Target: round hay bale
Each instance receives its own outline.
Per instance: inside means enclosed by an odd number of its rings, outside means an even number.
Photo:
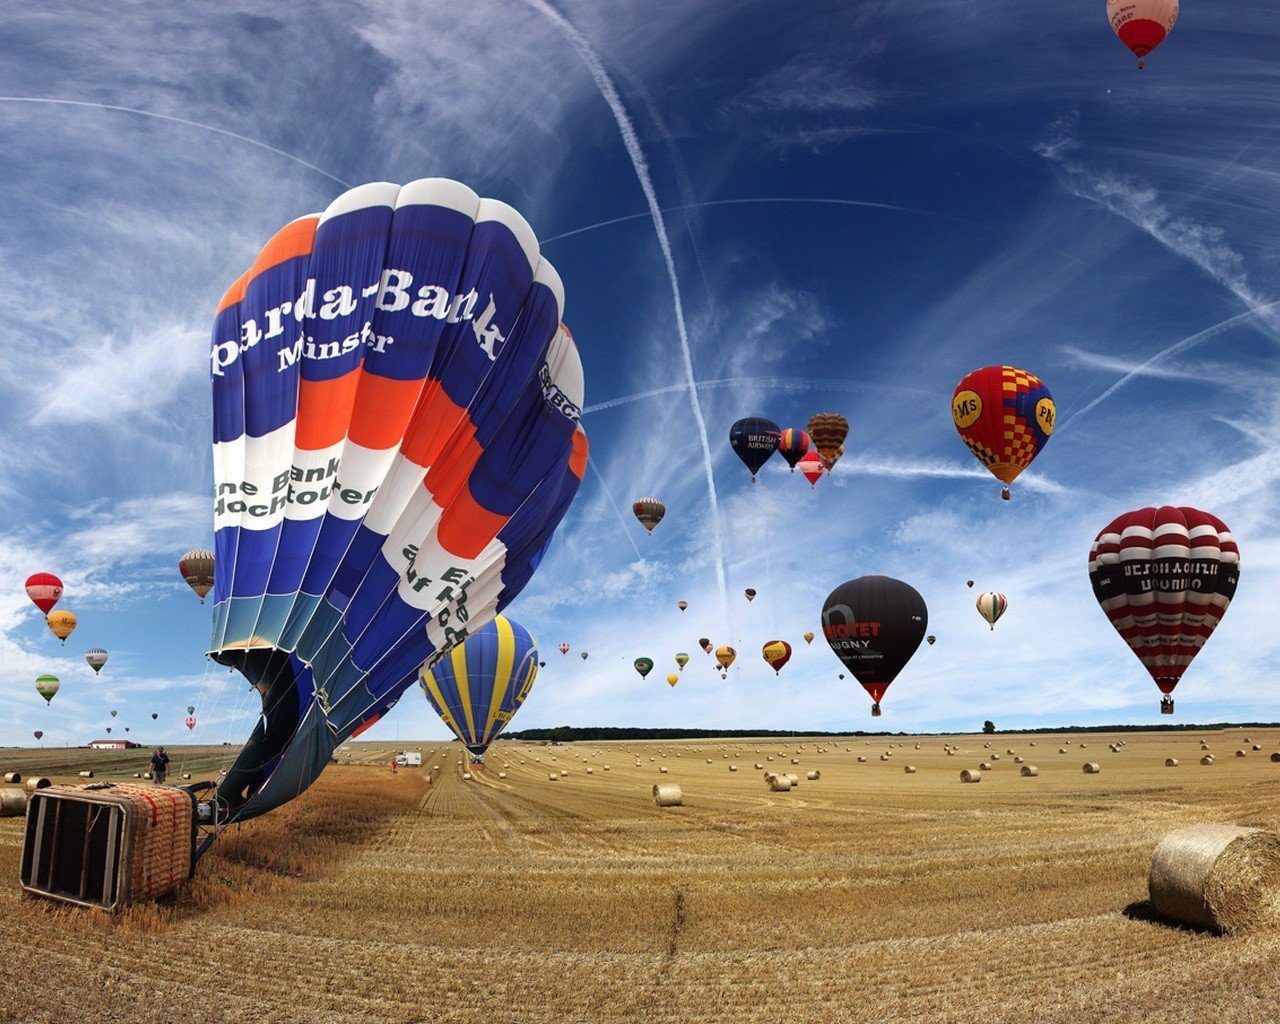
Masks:
[[[661,766],[659,770],[661,774],[662,773],[668,773],[668,769],[664,766]]]
[[[881,755],[879,759],[882,761],[888,761],[891,759],[889,754],[886,753]]]
[[[1080,749],[1086,749],[1086,744],[1084,743],[1080,743],[1079,746]]]
[[[767,781],[770,791],[775,792],[784,792],[789,791],[792,787],[792,782],[788,776],[775,776],[768,777]]]
[[[1037,765],[1025,764],[1020,768],[1020,775],[1023,777],[1035,777],[1039,774]]]
[[[990,755],[992,760],[999,760],[1002,756],[997,753],[992,753],[994,754]]]
[[[862,763],[866,763],[868,759],[864,756],[860,755],[857,758],[857,762]]]
[[[921,746],[920,742],[916,742],[915,745],[915,749],[919,750]]]
[[[594,770],[592,767],[588,766],[586,769],[586,773],[589,774],[594,774]]]
[[[653,786],[652,793],[656,805],[662,807],[681,806],[683,799],[680,786],[675,783],[660,783]]]
[[[1241,758],[1246,757],[1247,755],[1246,751],[1242,749],[1238,749],[1235,753],[1235,756]]]
[[[27,793],[22,789],[18,788],[0,789],[0,817],[11,817],[24,815],[27,807]]]
[[[1097,763],[1089,762],[1084,763],[1082,770],[1084,774],[1095,774],[1100,773],[1100,767]]]
[[[51,780],[46,777],[32,777],[27,780],[26,785],[27,790],[33,792],[41,789],[48,788],[52,785]]]
[[[766,757],[766,761],[771,762],[775,759],[772,755],[770,755]]]
[[[800,763],[798,759],[793,757],[790,762],[793,765],[797,765]]]
[[[4,783],[17,784],[22,782],[22,777],[20,773],[16,772],[9,772],[4,774]]]
[[[1275,752],[1270,755],[1271,762],[1276,763],[1280,763],[1280,752]]]
[[[991,747],[991,743],[989,742],[984,742],[983,746],[985,750]]]
[[[1025,759],[1020,756],[1014,756],[1014,764],[1024,764]]]
[[[501,779],[506,779],[507,777],[507,773],[505,772],[499,772],[498,778]]]
[[[1179,765],[1178,759],[1170,757],[1166,758],[1164,763],[1166,767],[1175,767]]]
[[[1029,742],[1029,746],[1034,748],[1037,744],[1033,741]]]
[[[1258,744],[1253,744],[1252,749],[1254,751],[1261,751],[1262,747]]]
[[[1015,750],[1011,748],[1007,748],[1006,754],[1011,756],[1015,755]]]
[[[948,749],[946,752],[947,756],[954,756],[956,755],[956,751],[952,749]]]
[[[756,762],[754,765],[754,770],[762,770],[764,766],[762,763]]]
[[[707,758],[706,763],[710,764],[714,763],[712,758]]]
[[[1248,743],[1252,742],[1250,737],[1246,736],[1244,737],[1243,738],[1243,742]]]
[[[603,771],[609,771],[611,767],[607,764],[601,766]]]
[[[796,787],[800,784],[800,779],[798,775],[791,773],[786,773],[783,777],[789,779],[792,787]]]
[[[1212,765],[1214,762],[1214,757],[1210,754],[1206,754],[1201,758],[1199,763],[1202,765]]]
[[[917,772],[917,768],[913,765],[909,764],[904,766],[904,773],[909,774],[913,774]]]
[[[1164,916],[1185,923],[1229,933],[1280,922],[1280,836],[1260,829],[1221,824],[1199,824],[1180,829],[1166,836],[1153,853],[1149,878],[1149,893],[1152,906]]]
[[[181,774],[181,778],[185,780],[189,780],[192,778],[192,774],[189,772],[185,772]]]
[[[988,771],[992,770],[992,765],[988,762],[983,762],[979,764],[980,771]]]
[[[975,783],[980,782],[982,776],[980,772],[969,769],[961,770],[960,777],[961,783]]]
[[[94,778],[94,772],[91,770],[84,770],[77,773],[79,778]]]
[[[464,781],[468,781],[472,780],[472,774],[469,772],[464,772],[462,777]]]
[[[559,777],[558,773],[553,772],[549,774],[549,781],[558,781]]]
[[[133,773],[133,778],[135,779],[139,779],[142,777],[140,773]]]
[[[1068,752],[1067,748],[1063,747],[1060,747],[1058,753],[1061,754],[1067,754]]]
[[[818,781],[821,777],[819,770],[812,770],[807,773],[806,778],[810,781]]]

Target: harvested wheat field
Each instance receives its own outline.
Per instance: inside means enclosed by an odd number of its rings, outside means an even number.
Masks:
[[[1267,930],[1225,936],[1161,922],[1146,903],[1150,854],[1169,831],[1202,821],[1280,827],[1280,767],[1264,755],[1198,764],[1201,743],[1229,755],[1244,742],[1234,732],[1085,738],[1102,771],[1084,775],[1084,757],[1040,756],[1037,776],[1025,777],[1011,758],[994,763],[978,787],[961,785],[958,773],[983,761],[982,737],[931,737],[912,737],[913,774],[877,757],[903,738],[495,745],[469,782],[459,745],[422,743],[423,767],[389,773],[390,746],[354,743],[302,799],[224,836],[176,899],[130,908],[116,919],[22,896],[17,884],[22,819],[1,819],[0,956],[40,968],[0,993],[0,1017],[8,1021],[72,1022],[90,1001],[101,1021],[414,1022],[880,1021],[1061,1022],[1273,1021],[1280,1015],[1280,994],[1260,981],[1280,970],[1280,934]],[[72,782],[78,769],[127,778],[140,755],[2,751],[3,768]],[[1079,747],[1063,737],[999,735],[999,746],[1030,757],[1029,739],[1050,750]],[[773,793],[754,764],[786,764],[799,785]],[[659,781],[679,784],[683,806],[657,807],[652,789]],[[1280,736],[1249,732],[1267,751],[1280,749]],[[225,758],[216,747],[188,760]]]

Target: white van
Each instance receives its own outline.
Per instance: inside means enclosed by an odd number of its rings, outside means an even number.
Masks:
[[[395,758],[397,765],[409,767],[420,767],[422,763],[421,753],[417,752],[399,752]]]

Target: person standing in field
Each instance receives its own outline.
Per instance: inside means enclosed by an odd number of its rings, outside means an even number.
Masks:
[[[152,779],[155,784],[163,784],[165,780],[169,763],[169,758],[163,747],[158,747],[150,758],[150,766]]]

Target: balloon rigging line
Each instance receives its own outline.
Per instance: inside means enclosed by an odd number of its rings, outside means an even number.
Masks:
[[[613,115],[648,207],[662,255],[670,285],[682,362],[702,455],[711,514],[716,571],[723,613],[729,619],[729,609],[721,519],[706,424],[697,392],[690,345],[674,258],[648,165],[633,124],[612,80],[598,55],[585,37],[563,16],[545,0],[525,0],[526,4],[553,23],[577,51]]]

